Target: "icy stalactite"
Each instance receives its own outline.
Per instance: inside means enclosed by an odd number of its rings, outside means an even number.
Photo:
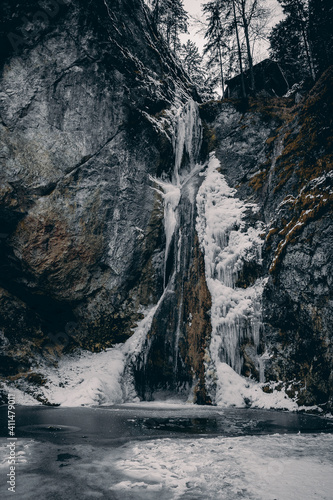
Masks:
[[[150,176],[150,180],[159,186],[161,190],[154,188],[163,198],[164,206],[164,228],[166,241],[165,244],[164,271],[164,289],[167,284],[167,268],[166,270],[170,248],[177,223],[177,215],[176,211],[179,203],[181,194],[181,190],[179,186],[159,180]]]
[[[187,155],[187,160],[190,170],[195,165],[200,151],[202,136],[202,129],[201,120],[199,114],[198,106],[191,98],[184,107],[180,108],[176,116],[174,128],[173,141],[173,146],[175,155],[174,174],[174,178],[173,182],[177,185],[180,185],[183,179],[182,165],[184,154]]]
[[[212,325],[212,337],[208,355],[207,373],[211,375],[211,379],[217,375],[217,400],[219,396],[219,365],[226,362],[236,373],[241,374],[243,363],[243,356],[241,350],[241,343],[246,340],[253,344],[254,348],[258,350],[260,339],[261,317],[261,297],[263,285],[263,280],[258,279],[250,286],[244,288],[236,285],[244,268],[244,262],[251,263],[260,263],[262,242],[260,235],[263,229],[262,224],[258,222],[255,227],[249,227],[246,223],[246,215],[257,212],[257,205],[243,202],[235,197],[236,191],[229,187],[223,175],[218,172],[220,164],[214,155],[211,155],[205,179],[199,190],[197,197],[198,216],[196,227],[205,257],[205,268],[207,283],[212,299],[211,321]],[[257,364],[259,370],[259,362],[257,358]]]
[[[184,106],[179,109],[173,119],[173,134],[172,139],[175,158],[172,182],[168,182],[149,176],[150,180],[156,184],[160,189],[153,188],[162,195],[164,204],[164,224],[166,241],[165,248],[164,271],[164,288],[167,284],[167,276],[166,269],[171,245],[177,225],[177,211],[181,195],[182,186],[188,181],[189,174],[195,166],[200,151],[202,138],[202,127],[197,104],[191,98]]]
[[[266,351],[258,358],[259,366],[259,382],[264,383],[265,381],[265,362],[269,360],[271,356],[268,351]]]

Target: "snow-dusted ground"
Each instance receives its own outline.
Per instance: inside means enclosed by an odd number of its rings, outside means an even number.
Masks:
[[[117,404],[128,401],[138,402],[131,377],[124,377],[125,366],[130,356],[136,356],[140,349],[140,344],[145,337],[145,332],[139,327],[136,335],[132,337],[124,344],[100,353],[83,352],[61,360],[57,368],[48,369],[47,382],[45,386],[38,389],[38,394],[42,393],[50,402],[69,407]],[[219,363],[218,372],[220,396],[217,405],[224,408],[231,407],[247,407],[267,409],[284,409],[294,411],[298,409],[297,404],[287,396],[284,389],[270,393],[263,392],[264,385],[239,375],[225,363]],[[11,387],[10,392],[15,394],[17,404],[26,405],[38,404],[36,400],[20,391]],[[149,323],[153,314],[153,309],[144,320]],[[192,392],[188,396],[188,404],[192,404]],[[166,401],[155,403],[164,405]]]
[[[231,438],[220,437],[192,439],[158,439],[147,441],[132,441],[116,449],[90,445],[61,445],[28,440],[17,440],[17,497],[24,500],[47,499],[53,500],[66,498],[77,499],[91,499],[95,498],[123,500],[206,500],[210,499],[219,500],[331,500],[333,489],[333,434],[301,435],[276,435],[246,436]],[[8,468],[6,450],[2,449],[0,471],[3,480]],[[6,491],[5,481],[1,481],[0,498],[12,498],[13,493]]]

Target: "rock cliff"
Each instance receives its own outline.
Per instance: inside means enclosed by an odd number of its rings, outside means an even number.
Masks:
[[[196,92],[169,54],[161,40],[152,29],[141,1],[90,1],[78,0],[73,2],[58,2],[56,15],[51,16],[36,2],[2,2],[2,30],[3,47],[0,89],[1,137],[1,179],[0,202],[1,244],[1,313],[0,328],[4,337],[2,352],[2,375],[12,376],[26,372],[37,355],[51,356],[79,345],[94,351],[127,339],[135,322],[142,317],[140,307],[156,302],[163,288],[163,209],[160,198],[152,186],[149,175],[168,176],[174,165],[173,134],[173,111],[187,101]]]
[[[207,144],[214,148],[222,166],[222,171],[232,186],[237,188],[237,195],[241,198],[257,202],[260,208],[258,215],[265,225],[262,268],[245,267],[240,285],[246,287],[258,274],[267,278],[262,300],[263,323],[260,343],[263,356],[265,381],[284,382],[288,396],[295,397],[299,405],[322,405],[324,410],[332,408],[332,367],[332,202],[332,68],[330,68],[296,106],[293,97],[276,99],[253,99],[246,114],[242,113],[237,102],[209,103],[202,106],[202,115],[208,125],[206,129]],[[245,340],[242,348],[245,354],[244,370],[252,368],[252,375],[259,377],[253,368],[253,357]],[[273,386],[281,390],[282,384],[268,384],[265,390],[271,391]]]
[[[216,376],[209,353],[217,298],[209,287],[209,272],[229,277],[229,291],[249,305],[246,318],[240,307],[236,323],[219,332],[237,332],[235,360],[225,340],[217,354],[243,375],[265,383],[260,390],[270,392],[283,389],[301,405],[321,405],[326,411],[332,408],[332,192],[332,70],[328,70],[297,105],[292,97],[251,99],[246,111],[238,100],[204,103],[198,112],[196,91],[152,27],[142,0],[83,0],[42,2],[5,0],[1,6],[0,145],[1,149],[0,222],[0,289],[1,377],[46,403],[43,390],[47,377],[46,363],[54,366],[64,356],[79,347],[95,352],[122,343],[131,337],[147,310],[154,311],[140,349],[127,366],[123,377],[132,377],[137,395],[148,400],[164,391],[175,392],[192,391],[192,400],[200,404],[216,403]],[[220,165],[213,175],[223,175],[229,186],[226,191],[235,209],[235,220],[219,238],[212,256],[212,269],[208,270],[204,244],[196,229],[205,215],[204,197],[223,183],[219,176],[215,187],[203,183],[208,156],[213,150]],[[244,239],[247,251],[233,256],[237,270],[232,275],[223,263],[223,250],[234,251],[227,241],[234,228]],[[198,208],[198,190],[203,204]],[[224,223],[216,217],[216,227]],[[227,284],[221,281],[216,290]],[[261,292],[256,296],[258,282]]]

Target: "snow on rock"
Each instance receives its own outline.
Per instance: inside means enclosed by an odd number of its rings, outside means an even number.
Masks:
[[[43,403],[36,401],[36,399],[28,393],[21,390],[5,382],[1,382],[1,386],[0,384],[1,389],[5,394],[10,395],[8,394],[14,395],[14,398],[17,405],[28,406],[40,405]]]
[[[274,391],[270,394],[264,393],[262,389],[263,384],[259,384],[253,380],[240,376],[229,366],[225,363],[219,363],[217,367],[218,388],[216,395],[216,404],[223,407],[228,407],[232,406],[241,407],[248,406],[267,409],[282,409],[294,411],[298,410],[298,405],[289,398],[283,389],[279,391]]]
[[[61,359],[56,367],[47,369],[47,384],[40,388],[44,397],[51,403],[70,407],[96,405],[107,405],[120,403],[126,400],[137,400],[130,368],[129,367],[136,356],[140,353],[155,312],[159,304],[143,311],[144,317],[133,331],[133,335],[123,344],[119,344],[114,347],[98,353],[93,353],[86,351],[81,351]],[[36,400],[29,400],[24,404],[36,404]]]
[[[124,367],[124,356],[120,349],[114,348],[100,353],[82,352],[72,356],[61,359],[57,368],[49,370],[47,378],[47,386],[44,391],[45,395],[50,402],[59,404],[63,406],[78,406],[108,403],[110,404],[122,401],[121,377]]]

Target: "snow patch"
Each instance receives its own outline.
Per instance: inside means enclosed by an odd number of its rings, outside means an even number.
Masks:
[[[264,393],[262,389],[264,384],[259,384],[252,380],[239,375],[229,366],[225,363],[219,363],[217,367],[217,375],[219,382],[216,397],[216,404],[223,407],[228,407],[233,406],[240,407],[244,407],[248,406],[265,409],[283,409],[295,412],[298,408],[297,404],[288,397],[283,389],[280,391],[274,391],[270,394]]]
[[[40,372],[47,373],[47,385],[38,388],[38,394],[46,398],[50,403],[70,407],[97,405],[109,405],[131,400],[136,401],[137,397],[134,387],[134,383],[130,368],[131,364],[141,352],[154,315],[159,303],[154,306],[143,310],[144,317],[133,331],[133,335],[123,344],[118,344],[111,348],[98,353],[80,350],[73,354],[62,358],[56,367],[50,367],[42,364],[37,368]],[[16,401],[20,404],[36,404],[36,400],[17,389],[10,388],[10,392],[16,395]]]

